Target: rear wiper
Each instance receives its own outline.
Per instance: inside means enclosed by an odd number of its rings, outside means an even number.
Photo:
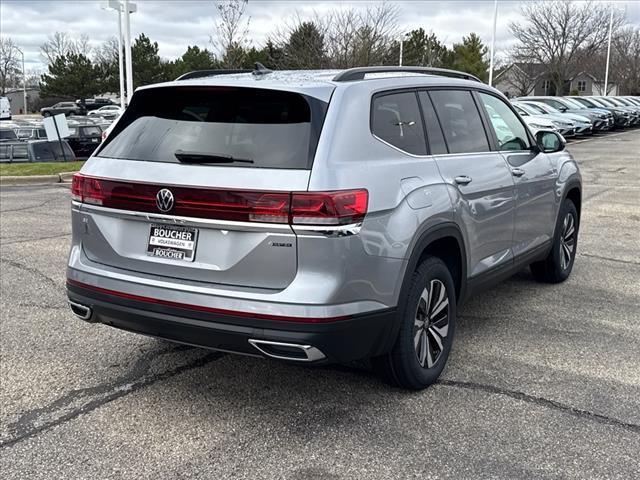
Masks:
[[[178,150],[174,152],[175,157],[182,163],[254,163],[253,159],[238,158],[224,154],[215,154]]]

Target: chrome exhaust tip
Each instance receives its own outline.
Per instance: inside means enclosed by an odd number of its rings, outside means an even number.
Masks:
[[[68,303],[73,313],[80,318],[85,321],[90,321],[92,314],[92,310],[90,307],[68,300]]]
[[[272,358],[289,361],[312,362],[324,359],[326,356],[317,348],[313,346],[253,339],[249,339],[248,342],[264,355]]]

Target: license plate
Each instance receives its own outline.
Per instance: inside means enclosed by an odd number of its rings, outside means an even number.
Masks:
[[[152,224],[150,227],[150,233],[147,248],[147,254],[156,257],[174,260],[189,261],[193,261],[194,259],[197,241],[198,229],[171,225],[160,225]]]

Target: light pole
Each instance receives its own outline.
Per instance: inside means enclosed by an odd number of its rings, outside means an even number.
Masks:
[[[102,9],[108,9],[117,10],[118,14],[118,64],[120,99],[120,105],[123,110],[125,107],[125,90],[123,69],[122,40],[122,6],[120,0],[109,0],[107,4]]]
[[[494,0],[494,7],[493,26],[491,43],[490,56],[489,79],[489,86],[492,86],[493,78],[494,63],[495,41],[496,30],[497,20],[498,4],[497,0]]]
[[[137,9],[135,4],[129,2],[129,0],[123,0],[125,28],[125,53],[126,73],[127,95],[127,105],[129,104],[133,93],[133,79],[132,62],[131,49],[130,26],[130,14],[136,11]]]
[[[605,76],[604,89],[604,96],[608,96],[608,82],[609,70],[610,60],[611,40],[612,34],[613,12],[613,5],[610,5],[610,18],[609,25],[608,40],[608,44],[606,62]]]
[[[22,77],[23,83],[23,99],[24,109],[23,113],[26,114],[28,113],[27,99],[26,88],[26,76],[25,65],[24,54],[22,50],[18,47],[15,47],[20,53],[22,57]]]
[[[403,47],[404,39],[408,37],[410,33],[406,33],[400,37],[399,54],[399,66],[401,67],[403,64]]]

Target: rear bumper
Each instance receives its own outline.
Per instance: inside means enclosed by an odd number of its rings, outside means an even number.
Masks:
[[[85,321],[101,323],[125,330],[181,343],[228,352],[269,357],[285,356],[290,361],[304,361],[315,364],[350,362],[382,354],[391,349],[395,328],[395,309],[387,309],[321,323],[302,323],[256,318],[243,314],[217,313],[160,304],[105,293],[77,285],[67,283],[67,289],[69,301],[91,309]],[[272,350],[262,351],[254,345],[256,340],[313,347],[322,354],[307,359]]]

